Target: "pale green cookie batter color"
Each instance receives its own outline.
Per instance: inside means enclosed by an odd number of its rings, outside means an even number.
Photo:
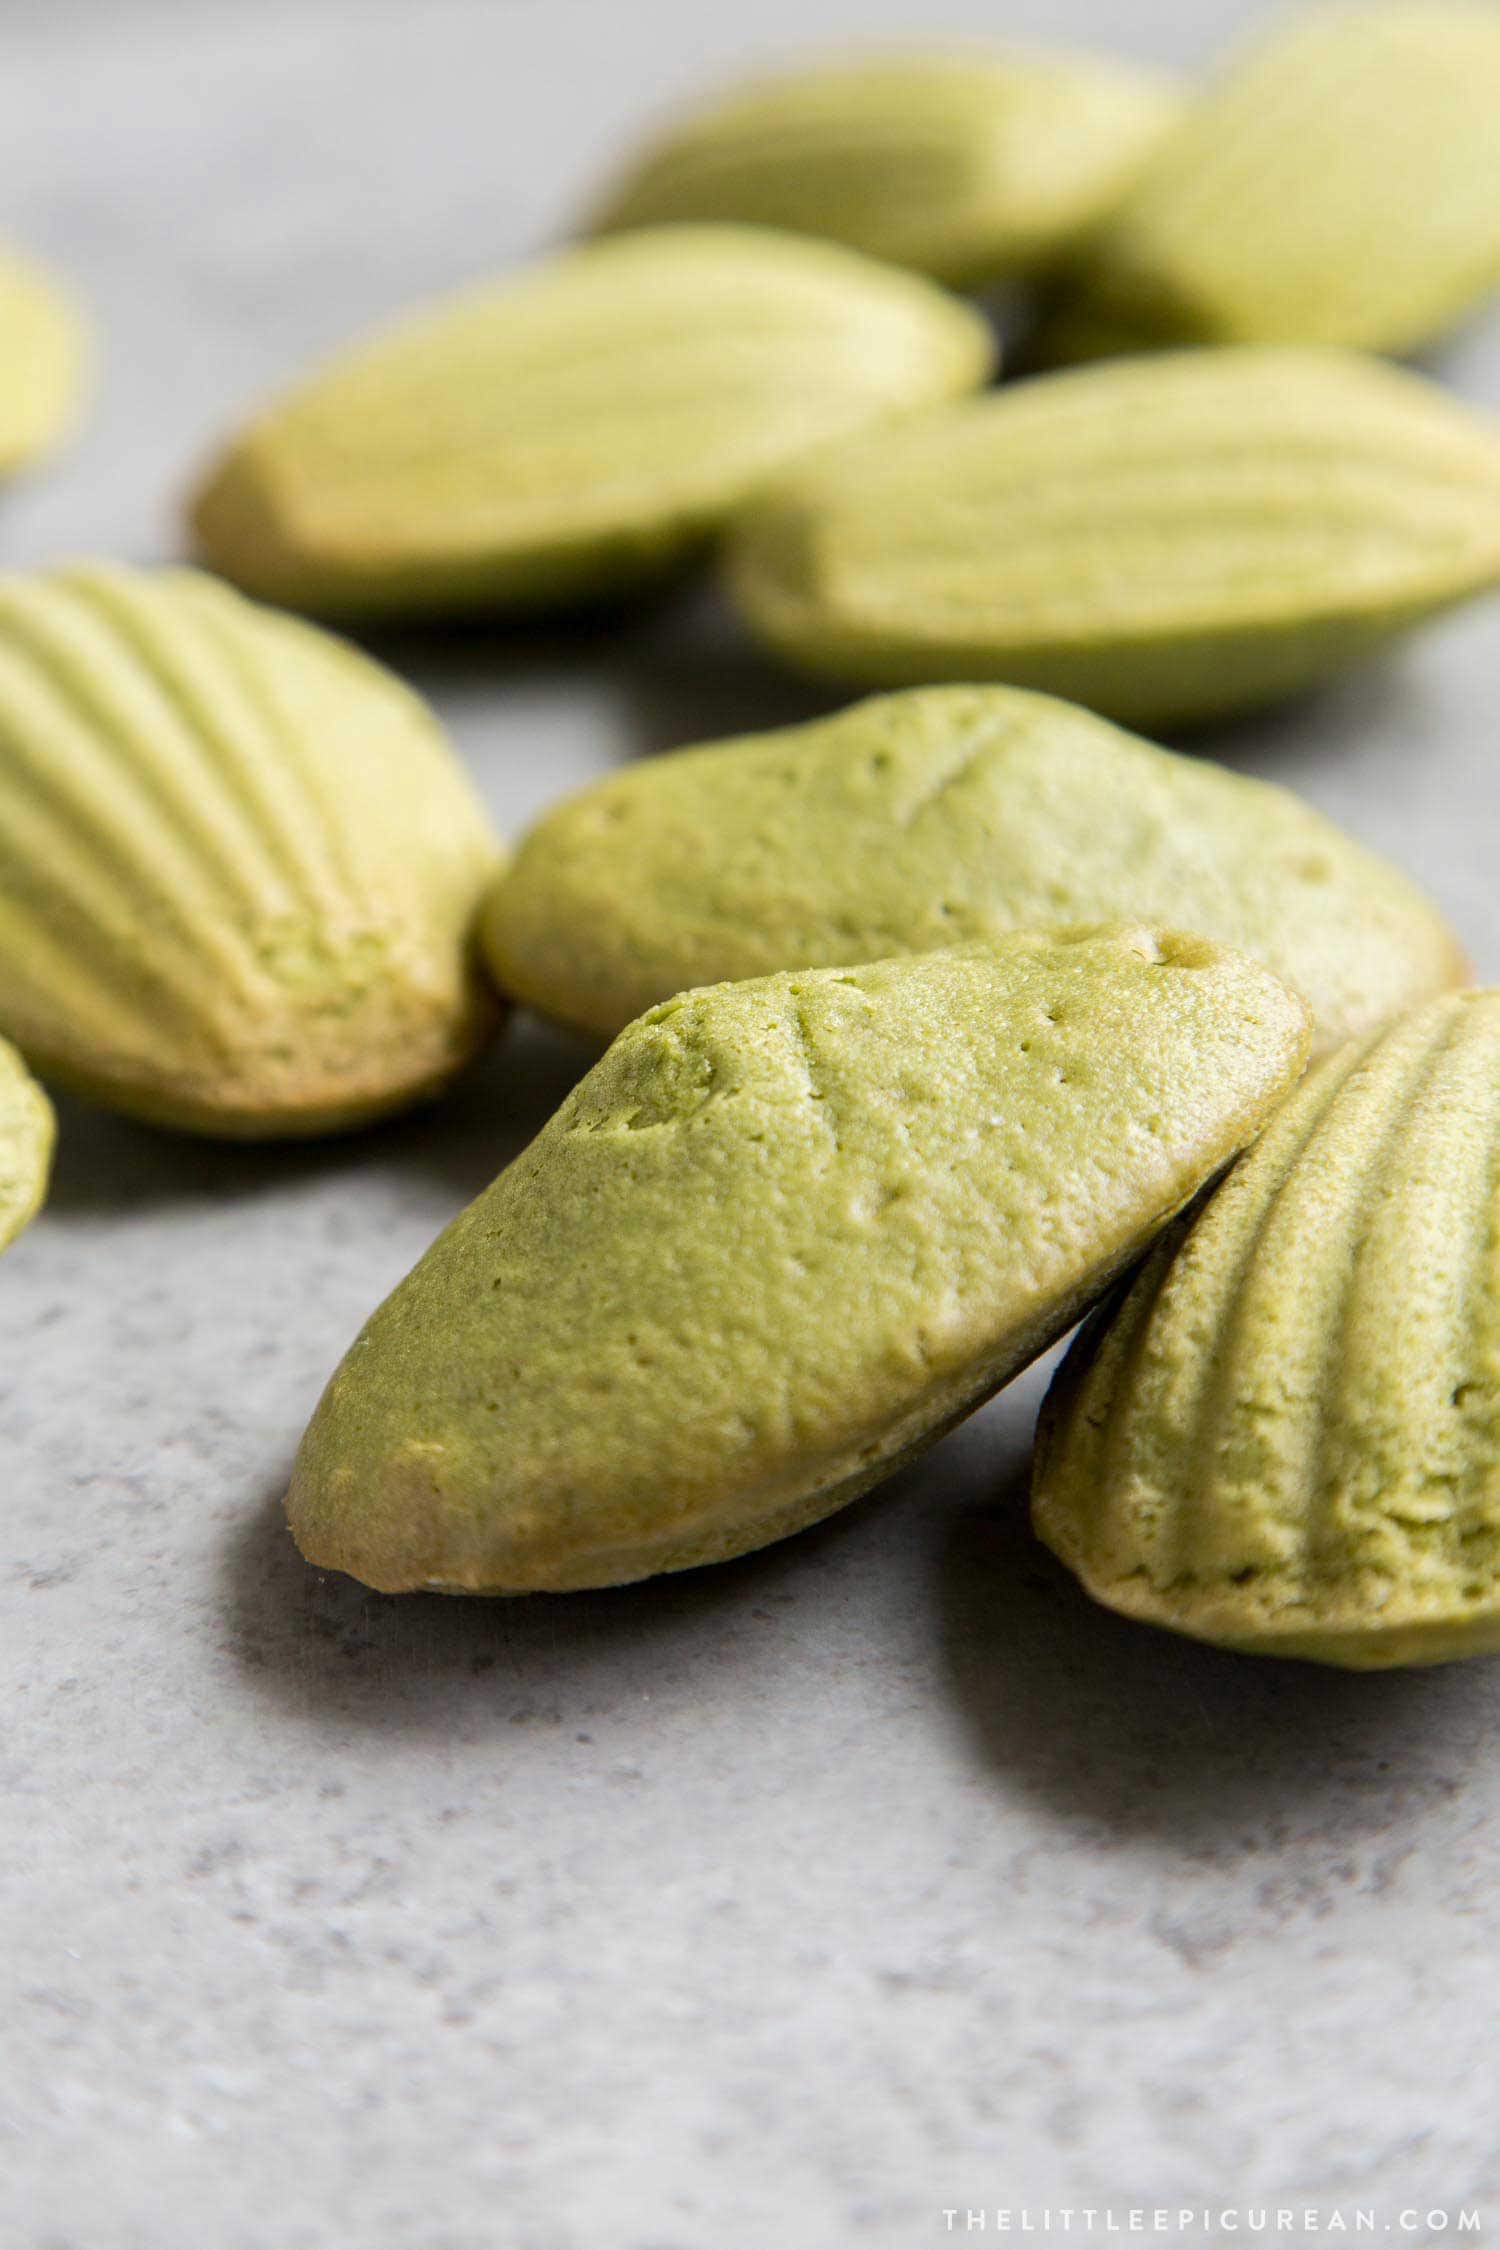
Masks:
[[[1306,1011],[1267,971],[1200,941],[1127,928],[1069,939],[1039,934],[851,969],[815,970],[693,991],[652,1011],[622,1034],[524,1154],[447,1231],[370,1322],[334,1377],[302,1445],[287,1510],[306,1557],[382,1588],[505,1591],[608,1585],[762,1546],[837,1508],[940,1434],[1062,1331],[1180,1205],[1258,1129],[1304,1065]]]
[[[1035,268],[1074,246],[1114,206],[1180,111],[1170,83],[1156,73],[1088,55],[977,46],[823,58],[735,85],[693,106],[645,142],[594,222],[606,229],[709,220],[752,223],[822,236],[961,287]]]
[[[14,1048],[0,1039],[0,1253],[12,1243],[41,1208],[46,1195],[55,1136],[53,1109]]]
[[[1150,746],[1073,705],[1009,688],[953,687],[873,698],[827,720],[638,762],[552,809],[530,833],[491,893],[481,923],[487,954],[501,986],[519,1000],[574,1026],[610,1034],[657,1001],[693,984],[921,951],[1009,931],[1119,918],[1189,929],[1262,960],[1310,1004],[1319,1048],[1331,1048],[1467,976],[1455,936],[1410,880],[1286,790]]]
[[[1128,1615],[1237,1648],[1362,1668],[1438,1662],[1500,1647],[1500,992],[1452,994],[1320,1066],[1199,1213],[1161,1241],[1116,1308],[1101,1308],[1058,1374],[1041,1421],[1034,1490],[1036,1528],[1097,1598]]]
[[[980,313],[927,281],[835,245],[757,227],[648,228],[567,250],[509,277],[424,308],[339,354],[257,415],[213,465],[190,504],[193,531],[206,560],[248,590],[299,609],[343,615],[541,607],[623,593],[658,580],[702,546],[751,491],[817,447],[985,382],[995,360],[994,336]]]
[[[1158,149],[1089,248],[1059,344],[1075,310],[1084,324],[1117,322],[1159,343],[1311,342],[1409,354],[1453,326],[1500,283],[1500,15],[1489,0],[1383,0],[1352,6],[1317,0],[1315,5],[1275,12],[1271,27],[1211,81]]]
[[[200,572],[78,564],[57,571],[0,576],[0,1026],[50,1082],[160,1124],[229,1137],[260,1138],[338,1130],[410,1104],[446,1084],[490,1036],[498,1010],[474,957],[473,921],[501,857],[498,839],[429,709],[394,675],[326,632],[254,604]]]
[[[861,687],[991,680],[1056,693],[1131,724],[1159,727],[1199,721],[1302,692],[1425,618],[1500,583],[1500,425],[1413,373],[1342,350],[1247,345],[1100,362],[917,413],[883,434],[830,448],[779,481],[739,517],[726,553],[726,584],[749,626],[794,665]]]
[[[40,270],[0,248],[0,475],[7,475],[51,450],[66,434],[78,408],[87,353],[83,319]]]

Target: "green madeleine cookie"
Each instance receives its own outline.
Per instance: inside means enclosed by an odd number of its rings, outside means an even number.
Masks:
[[[1204,1206],[1165,1236],[1117,1303],[1098,1312],[1058,1374],[1041,1420],[1034,1487],[1036,1528],[1096,1598],[1128,1615],[1236,1648],[1363,1668],[1436,1662],[1500,1648],[1500,991],[1451,994],[1318,1068]]]
[[[1125,918],[1189,929],[1260,959],[1310,1004],[1321,1049],[1339,1044],[1468,975],[1461,949],[1439,913],[1407,879],[1286,790],[1148,745],[1077,707],[1007,687],[949,687],[875,698],[824,721],[639,762],[552,809],[528,835],[491,893],[480,926],[492,969],[510,995],[573,1026],[608,1034],[680,988],[796,967],[849,963],[1032,928]]]
[[[742,518],[728,555],[729,588],[752,626],[774,649],[805,668],[866,686],[993,678],[1058,693],[1125,720],[1162,726],[1271,702],[1326,678],[1401,628],[1500,582],[1500,430],[1419,377],[1352,353],[1252,346],[1125,359],[1034,379],[984,398],[928,410],[880,436],[833,448],[765,494]]]
[[[1308,342],[1407,352],[1433,339],[1470,312],[1500,281],[1500,16],[1491,0],[1473,5],[1381,0],[1376,5],[1311,7],[1283,20],[1190,106],[1180,126],[1165,137],[1091,246],[1074,301],[1086,317],[1077,339],[1088,348],[1087,316],[1153,335],[1161,342]],[[1049,349],[1066,350],[1071,320],[1055,333]]]
[[[46,1078],[150,1120],[213,1134],[261,1138],[334,1129],[396,1109],[445,1084],[489,1036],[497,1013],[474,956],[473,921],[501,857],[486,817],[430,713],[393,675],[327,634],[253,604],[199,573],[84,566],[0,580],[0,1027]]]
[[[82,324],[73,309],[40,272],[6,252],[0,250],[0,474],[7,474],[51,450],[65,433],[77,409],[84,353]]]
[[[851,969],[823,969],[695,990],[655,1009],[625,1030],[528,1149],[455,1221],[369,1323],[333,1378],[303,1442],[287,1507],[307,1558],[385,1589],[511,1592],[611,1584],[726,1557],[772,1541],[840,1507],[937,1437],[1057,1336],[1187,1198],[1259,1129],[1304,1064],[1306,1011],[1267,971],[1201,941],[1128,928],[1066,937],[1036,934]]]
[[[1030,269],[1067,249],[1119,199],[1180,108],[1167,80],[1156,73],[1091,56],[979,47],[895,52],[824,60],[746,83],[698,104],[646,143],[595,221],[603,229],[711,219],[750,222],[823,236],[960,286]]]
[[[0,1253],[9,1246],[37,1213],[45,1199],[55,1135],[54,1117],[47,1099],[27,1071],[18,1053],[4,1041],[0,1041]]]
[[[746,495],[808,451],[918,406],[978,387],[994,365],[994,339],[984,318],[929,282],[830,244],[756,228],[708,226],[638,231],[567,251],[500,283],[473,289],[352,347],[261,413],[229,446],[191,502],[192,529],[207,560],[251,591],[312,612],[362,613],[534,608],[628,591],[662,577],[704,544]]]

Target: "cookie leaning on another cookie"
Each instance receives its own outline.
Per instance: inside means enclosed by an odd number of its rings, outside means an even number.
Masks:
[[[300,1450],[287,1509],[304,1554],[383,1589],[512,1592],[606,1585],[719,1559],[771,1542],[838,1508],[938,1437],[1064,1330],[1173,1212],[1256,1132],[1304,1065],[1307,1012],[1267,971],[1204,943],[1127,928],[1069,939],[1038,934],[849,969],[814,970],[688,992],[627,1028],[527,1150],[446,1232],[371,1320],[329,1385]]]

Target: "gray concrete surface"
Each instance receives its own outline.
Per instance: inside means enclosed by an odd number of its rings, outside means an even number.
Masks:
[[[1403,2240],[1401,2212],[1475,2204],[1500,2227],[1494,2020],[1500,1935],[1500,1665],[1360,1680],[1182,1647],[1094,1612],[1027,1539],[1019,1494],[1038,1373],[867,1505],[776,1552],[642,1591],[504,1606],[377,1598],[302,1567],[277,1514],[288,1458],[323,1380],[366,1311],[557,1101],[582,1052],[524,1024],[444,1111],[352,1142],[290,1153],[199,1148],[67,1107],[54,1204],[0,1271],[0,1427],[4,1832],[0,1858],[0,2243],[35,2250],[909,2250],[951,2239],[943,2210],[1083,2206],[1367,2205]],[[898,0],[350,5],[5,5],[0,6],[0,222],[70,272],[103,331],[97,409],[69,457],[0,501],[0,565],[173,551],[173,499],[194,456],[263,385],[387,306],[500,263],[559,229],[630,122],[719,64],[921,18]],[[694,598],[632,621],[542,640],[479,634],[389,646],[443,709],[506,826],[616,759],[813,707]],[[1219,739],[1216,753],[1289,783],[1408,864],[1446,901],[1484,972],[1500,973],[1495,889],[1500,612],[1452,622],[1340,691]],[[1197,57],[1248,10],[1191,0],[949,0],[940,21]],[[1489,323],[1443,354],[1442,371],[1470,396],[1500,406],[1500,329]]]

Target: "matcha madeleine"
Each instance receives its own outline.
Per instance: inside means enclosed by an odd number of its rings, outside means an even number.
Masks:
[[[1163,725],[1209,718],[1287,697],[1334,674],[1403,628],[1500,582],[1500,428],[1417,376],[1349,352],[1250,346],[1156,355],[1041,376],[986,397],[926,411],[881,438],[833,448],[746,511],[728,553],[729,587],[752,628],[775,650],[804,668],[864,686],[993,679],[1058,693],[1133,724]]]
[[[0,1253],[13,1242],[39,1210],[45,1198],[56,1132],[51,1106],[14,1049],[0,1039]]]
[[[595,224],[608,229],[688,221],[750,222],[823,236],[956,285],[989,281],[1044,264],[1069,248],[1116,203],[1179,111],[1170,82],[1155,72],[1080,54],[976,47],[881,53],[804,64],[740,85],[696,105],[644,146],[607,199]]]
[[[1044,1408],[1033,1489],[1036,1527],[1095,1597],[1127,1615],[1232,1647],[1361,1668],[1430,1663],[1500,1648],[1500,992],[1450,995],[1318,1067],[1202,1209],[1164,1237],[1117,1304],[1101,1310],[1075,1343]]]
[[[40,271],[10,253],[0,250],[0,476],[20,468],[52,449],[66,433],[77,411],[85,356],[83,327],[78,315]]]
[[[1470,313],[1500,281],[1500,17],[1490,0],[1377,0],[1377,5],[1314,5],[1282,20],[1225,70],[1162,141],[1092,245],[1072,303],[1101,337],[1112,320],[1160,342],[1310,342],[1404,352],[1423,346]],[[1049,348],[1066,351],[1074,320],[1071,309]]]
[[[199,573],[86,566],[0,580],[0,1026],[44,1077],[150,1120],[213,1134],[266,1138],[348,1126],[400,1107],[446,1083],[489,1035],[496,1013],[474,957],[473,920],[500,853],[484,814],[427,708],[389,673],[323,632],[255,605]]]
[[[290,1523],[306,1557],[384,1589],[511,1592],[606,1585],[719,1559],[765,1544],[835,1510],[927,1445],[1063,1331],[1178,1207],[1258,1130],[1303,1067],[1308,1037],[1304,1007],[1263,969],[1203,942],[1127,928],[1066,938],[1039,933],[855,968],[813,970],[697,990],[657,1007],[624,1031],[533,1143],[448,1230],[372,1319],[333,1378],[303,1442],[288,1500]]]
[[[1006,687],[942,687],[873,698],[829,719],[634,763],[546,813],[497,880],[481,920],[486,951],[503,990],[574,1027],[611,1034],[654,1003],[689,985],[921,951],[1018,929],[1121,919],[1186,927],[1262,961],[1310,1004],[1319,1048],[1335,1046],[1467,976],[1455,936],[1411,881],[1286,790],[1154,747],[1075,706]]]
[[[830,244],[754,228],[696,227],[638,231],[565,252],[502,282],[472,289],[353,346],[258,415],[213,466],[191,504],[192,527],[205,558],[249,591],[314,613],[373,613],[529,609],[623,593],[658,580],[704,544],[746,495],[808,451],[916,407],[978,387],[993,367],[994,341],[984,318],[928,282]]]

